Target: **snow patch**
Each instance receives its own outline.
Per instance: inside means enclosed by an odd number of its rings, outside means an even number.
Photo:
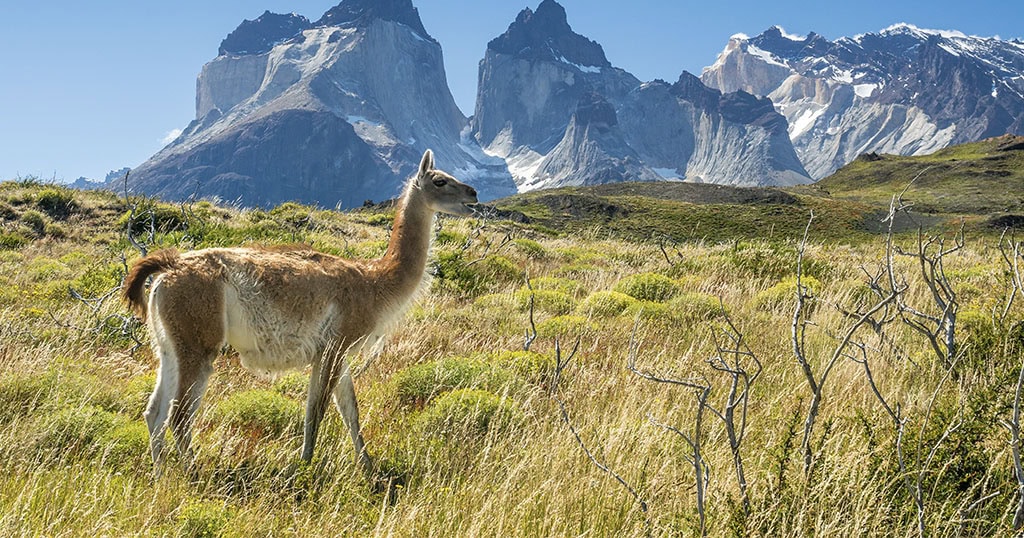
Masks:
[[[791,140],[796,138],[810,130],[826,110],[824,107],[814,107],[803,111],[798,118],[790,123],[789,135]]]
[[[877,84],[855,84],[854,87],[855,94],[859,97],[864,98],[869,98],[873,93],[878,86]]]
[[[747,52],[769,64],[789,68],[789,66],[769,52],[749,44],[747,46]]]
[[[847,84],[853,84],[853,79],[852,72],[849,70],[843,70],[837,72],[833,74],[833,79]]]
[[[590,66],[573,63],[561,55],[557,55],[556,59],[562,63],[573,66],[583,72],[588,73],[600,73],[602,68],[597,66]]]
[[[950,30],[941,30],[920,28],[912,24],[901,22],[885,28],[880,32],[881,34],[892,33],[907,33],[915,35],[936,35],[947,39],[954,38],[968,38],[968,36],[960,31]]]
[[[745,41],[750,39],[749,36],[743,33],[737,33],[730,36],[730,40],[740,40]]]
[[[793,34],[787,33],[783,27],[776,25],[775,28],[780,31],[781,36],[789,40],[794,41],[801,42],[805,40],[805,36],[801,36]]]

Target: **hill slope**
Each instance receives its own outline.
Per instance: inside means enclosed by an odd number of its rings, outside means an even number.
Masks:
[[[748,188],[673,182],[612,184],[588,187],[566,188],[521,194],[495,201],[496,209],[521,213],[533,224],[557,230],[581,231],[595,228],[633,238],[667,236],[675,240],[690,239],[727,240],[738,237],[770,237],[779,233],[798,236],[811,211],[831,224],[821,231],[830,239],[855,240],[883,230],[880,220],[886,213],[892,197],[909,186],[904,198],[913,203],[917,223],[927,226],[953,222],[963,215],[972,226],[987,222],[996,228],[1017,222],[1012,215],[1024,212],[1024,138],[1010,135],[947,148],[930,155],[910,157],[868,154],[813,185],[784,188]],[[900,222],[900,229],[917,229],[915,222]]]

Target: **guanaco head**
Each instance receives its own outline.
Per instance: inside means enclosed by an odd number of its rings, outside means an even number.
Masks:
[[[459,181],[450,175],[434,168],[434,161],[432,152],[428,149],[423,155],[416,180],[418,188],[424,195],[424,199],[430,209],[460,216],[470,216],[473,212],[471,205],[478,203],[477,194],[474,188]]]

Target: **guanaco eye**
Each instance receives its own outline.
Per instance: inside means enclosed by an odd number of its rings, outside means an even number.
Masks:
[[[442,187],[446,185],[448,180],[441,178],[433,180],[433,184],[438,187]]]

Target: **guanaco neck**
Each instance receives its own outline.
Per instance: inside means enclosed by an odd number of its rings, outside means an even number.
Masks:
[[[384,288],[399,296],[405,297],[414,293],[422,281],[428,259],[434,213],[428,206],[415,182],[415,177],[406,188],[398,204],[387,250],[383,257],[377,261],[378,280]]]

